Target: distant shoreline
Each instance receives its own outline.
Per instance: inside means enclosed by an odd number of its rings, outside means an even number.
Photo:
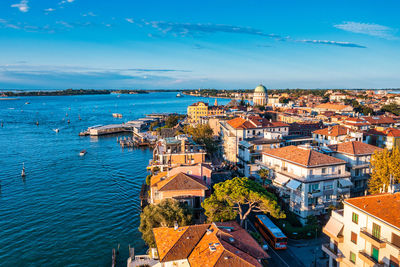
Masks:
[[[153,92],[177,92],[180,90],[124,90],[106,90],[84,89],[67,89],[65,90],[41,91],[5,91],[0,93],[0,97],[4,100],[12,100],[8,97],[13,97],[36,96],[64,96],[85,95],[97,95],[120,94],[147,94]]]

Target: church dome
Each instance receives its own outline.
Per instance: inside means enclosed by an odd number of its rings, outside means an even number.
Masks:
[[[261,84],[259,85],[255,88],[254,93],[266,93],[267,90],[266,87]]]

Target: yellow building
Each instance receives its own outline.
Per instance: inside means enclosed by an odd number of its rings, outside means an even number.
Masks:
[[[223,106],[219,106],[217,105],[213,106],[209,106],[207,103],[201,102],[197,102],[187,107],[187,112],[188,118],[190,123],[199,123],[201,117],[209,116],[214,115],[223,115],[224,111]]]

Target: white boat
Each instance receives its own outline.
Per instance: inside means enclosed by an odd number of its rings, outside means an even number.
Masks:
[[[183,97],[183,94],[182,96],[179,92],[176,96],[177,97]]]
[[[57,134],[59,131],[59,129],[57,128],[52,130],[55,131]]]
[[[87,153],[86,150],[82,150],[79,154],[81,156],[83,156]]]

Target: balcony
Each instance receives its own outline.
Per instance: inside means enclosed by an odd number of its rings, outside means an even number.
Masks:
[[[371,256],[366,252],[363,250],[361,251],[359,251],[358,256],[361,260],[369,266],[383,266],[385,265],[377,261]]]
[[[341,252],[336,251],[330,247],[330,243],[324,243],[326,244],[322,244],[321,249],[322,247],[322,251],[326,253],[329,257],[338,262],[341,262],[343,260],[344,256]]]
[[[322,194],[321,190],[313,190],[313,191],[308,193],[308,197],[312,198],[322,196]]]
[[[338,194],[345,195],[345,194],[349,194],[350,192],[350,187],[338,187],[337,190]]]
[[[386,240],[380,239],[374,236],[370,233],[369,233],[365,227],[360,229],[360,237],[366,240],[366,241],[379,248],[385,248],[386,246]]]

